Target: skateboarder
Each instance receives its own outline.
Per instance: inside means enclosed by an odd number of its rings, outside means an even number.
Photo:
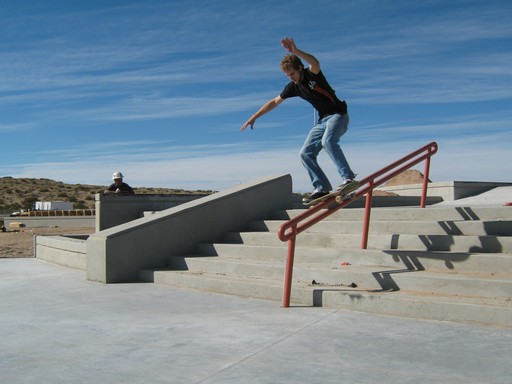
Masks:
[[[281,62],[281,68],[290,81],[285,87],[281,94],[265,103],[250,119],[245,122],[241,129],[243,132],[248,126],[252,129],[256,120],[274,109],[286,99],[292,97],[300,97],[310,103],[318,111],[319,119],[308,135],[300,152],[301,160],[309,175],[314,188],[313,192],[303,200],[306,202],[326,195],[332,190],[332,186],[327,177],[317,162],[317,157],[322,148],[326,150],[341,177],[341,183],[337,189],[350,190],[359,184],[354,180],[355,176],[350,167],[339,144],[340,137],[348,130],[349,118],[345,101],[340,101],[322,73],[318,59],[312,55],[297,48],[292,38],[285,38],[281,40],[281,44],[290,54],[286,55]],[[305,69],[301,59],[310,65]]]

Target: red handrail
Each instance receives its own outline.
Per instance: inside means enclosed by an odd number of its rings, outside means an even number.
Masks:
[[[438,146],[436,142],[432,142],[398,160],[384,168],[360,180],[359,188],[355,191],[351,198],[337,203],[334,197],[314,206],[300,214],[294,218],[281,225],[278,230],[278,236],[281,241],[288,241],[288,254],[285,271],[285,279],[283,297],[283,307],[289,307],[290,303],[291,289],[296,238],[297,235],[364,195],[366,195],[365,211],[364,216],[362,240],[361,249],[367,249],[370,216],[372,203],[373,189],[424,160],[425,160],[425,168],[420,205],[421,209],[425,207],[429,172],[430,168],[430,158],[438,151]]]

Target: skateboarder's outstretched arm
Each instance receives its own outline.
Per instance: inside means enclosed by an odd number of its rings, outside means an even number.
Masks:
[[[277,106],[285,100],[278,96],[276,98],[272,99],[267,102],[248,120],[244,124],[241,129],[241,131],[244,131],[249,125],[252,130],[255,122],[258,118],[271,111],[277,107]]]
[[[284,38],[280,41],[282,46],[293,55],[306,61],[309,65],[309,69],[312,73],[317,74],[320,72],[320,63],[314,56],[297,48],[293,39],[291,38]],[[285,100],[280,95],[265,103],[250,119],[245,122],[241,129],[241,131],[247,130],[247,127],[253,128],[255,122],[258,118],[274,109]],[[290,79],[290,80],[296,84],[303,80],[303,66],[299,58],[300,68],[292,68],[284,69],[283,65],[281,68]]]

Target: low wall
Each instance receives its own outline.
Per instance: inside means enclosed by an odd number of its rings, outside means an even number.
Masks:
[[[244,230],[251,220],[264,219],[272,210],[292,208],[292,180],[290,174],[260,179],[222,192],[211,195],[141,218],[92,234],[87,241],[87,279],[105,283],[133,282],[138,280],[140,270],[146,268],[156,268],[168,266],[170,257],[193,253],[198,243],[205,242],[220,241],[226,232]]]
[[[86,270],[87,254],[86,240],[87,235],[81,236],[45,236],[37,235],[34,240],[35,247],[34,249],[35,255],[38,259],[42,259],[50,262],[69,267]]]
[[[111,195],[95,194],[96,221],[95,225],[96,231],[104,230],[143,217],[144,211],[160,211],[183,204],[184,203],[198,199],[204,196],[191,194],[175,195],[153,194],[129,195]]]
[[[467,197],[474,196],[488,191],[494,188],[504,186],[511,186],[512,183],[496,182],[469,182],[454,181],[450,182],[433,182],[428,184],[427,195],[440,197],[445,201],[452,201]],[[422,184],[410,184],[406,185],[402,185],[386,187],[378,187],[379,190],[396,193],[401,196],[421,196],[422,188]]]

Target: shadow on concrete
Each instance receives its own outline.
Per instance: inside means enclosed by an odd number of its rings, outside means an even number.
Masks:
[[[479,220],[479,218],[472,208],[468,207],[455,207],[455,210],[460,214],[462,219],[467,220]]]
[[[385,253],[390,254],[395,262],[402,262],[408,270],[417,271],[426,270],[421,260],[421,259],[428,260],[442,260],[447,268],[451,270],[455,268],[454,264],[466,261],[471,256],[471,252],[452,252],[448,253],[444,252],[438,252],[412,251],[408,250],[402,251],[398,250],[396,251],[385,251]]]
[[[362,298],[364,297],[360,292],[367,292],[365,293],[372,292],[368,290],[364,290],[358,289],[360,290],[345,288],[327,288],[323,289],[314,289],[312,293],[313,295],[313,307],[323,307],[323,298],[325,293],[330,292],[346,292],[349,296],[352,301],[358,297]]]
[[[382,291],[398,291],[401,289],[391,275],[396,274],[417,272],[417,270],[401,269],[403,270],[395,270],[381,271],[373,272],[372,274],[375,279],[381,287]]]

